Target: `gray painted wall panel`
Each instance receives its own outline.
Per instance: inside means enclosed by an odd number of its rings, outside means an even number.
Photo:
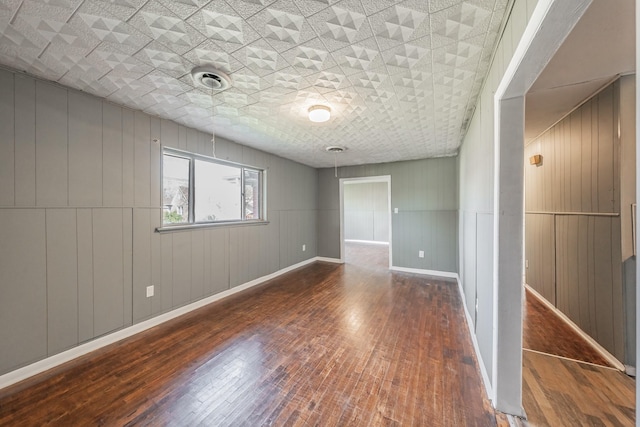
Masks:
[[[95,336],[94,329],[94,284],[93,261],[93,217],[91,209],[77,209],[77,222],[76,226],[77,232],[77,254],[78,294],[78,314],[79,324],[78,328],[79,342],[81,343],[91,339]]]
[[[111,206],[116,207],[123,206],[123,151],[122,108],[106,102],[102,102],[103,114],[102,120],[103,126],[102,130],[103,138],[102,171],[103,175],[102,184],[103,195],[102,206]]]
[[[173,291],[172,295],[174,308],[188,303],[191,299],[191,254],[192,248],[191,241],[192,233],[180,232],[173,235],[173,256],[172,260],[166,260],[166,262],[173,262]]]
[[[16,74],[14,82],[16,93],[21,95],[15,99],[15,113],[14,117],[15,135],[15,206],[36,206],[36,146],[35,123],[36,108],[35,95],[35,81]]]
[[[123,244],[123,220],[122,209],[92,209],[93,216],[94,294],[94,335],[99,336],[123,326],[124,312],[124,295],[125,289],[124,285]]]
[[[152,231],[149,213],[149,209],[137,208],[133,210],[133,317],[134,324],[151,316],[151,303],[150,299],[146,297],[146,287],[151,285],[151,235]]]
[[[150,187],[151,183],[150,174],[151,169],[150,162],[150,117],[141,112],[134,112],[134,119],[135,128],[134,133],[134,159],[135,163],[134,174],[134,202],[136,207],[150,207]]]
[[[134,158],[135,136],[135,115],[133,111],[126,109],[122,109],[122,128],[123,146],[122,151],[123,185],[122,190],[123,206],[131,207],[134,206],[134,178],[135,180],[134,172],[135,156]]]
[[[47,329],[46,306],[47,302],[46,277],[46,248],[45,211],[30,209],[0,209],[0,239],[3,243],[0,247],[0,269],[3,277],[0,283],[0,345],[0,374],[4,373],[47,356]]]
[[[95,97],[75,92],[69,92],[68,101],[69,117],[68,121],[69,201],[69,206],[102,206],[102,168],[103,162],[102,155],[103,151],[102,142],[102,102]]]
[[[476,246],[477,250],[476,279],[476,293],[478,301],[478,311],[476,314],[476,326],[475,330],[477,335],[478,345],[489,378],[492,378],[493,342],[493,331],[491,326],[493,321],[493,214],[477,214],[477,233]]]
[[[0,283],[0,338],[13,347],[9,356],[1,348],[0,373],[45,357],[49,353],[68,347],[67,339],[75,335],[75,342],[85,342],[100,335],[229,288],[232,266],[236,285],[271,273],[317,254],[317,170],[218,137],[222,151],[229,159],[267,169],[269,225],[185,231],[162,234],[155,232],[161,220],[160,147],[151,142],[152,137],[186,150],[190,140],[195,152],[211,154],[210,135],[118,106],[83,93],[45,83],[23,75],[1,71],[0,94],[15,94],[7,108],[0,108],[0,123],[10,123],[15,129],[15,138],[8,138],[15,152],[6,158],[15,160],[5,184],[13,182],[15,202],[35,209],[21,211],[11,206],[0,211],[2,242],[18,239],[20,248],[28,247],[29,271],[24,274],[13,269],[19,262],[2,270],[11,280],[10,284]],[[44,216],[47,210],[60,214],[64,226],[51,228],[48,254]],[[281,214],[290,216],[297,225],[287,240],[280,238]],[[14,313],[14,307],[4,311],[4,300],[31,309],[26,313]],[[58,328],[59,318],[66,322],[71,315],[78,316],[74,328]],[[77,249],[54,254],[54,247],[72,245],[75,232]],[[74,285],[72,264],[76,266],[76,301],[66,296]],[[286,262],[280,263],[280,243],[289,249]],[[47,339],[47,309],[51,314],[52,335]],[[14,331],[15,318],[5,322],[5,318],[15,315],[24,327]],[[149,284],[156,287],[154,297],[146,298],[146,288]],[[46,276],[51,278],[50,295],[47,299]],[[229,251],[232,246],[243,248],[232,257]],[[32,214],[42,222],[31,225]],[[302,254],[301,243],[307,244],[307,250]]]
[[[67,107],[67,90],[37,80],[36,87],[36,198],[37,206],[54,207],[68,206],[68,168],[67,153],[68,143],[67,124],[68,120]]]
[[[190,300],[196,300],[201,298],[205,295],[204,288],[204,267],[205,263],[204,254],[204,234],[202,230],[191,233],[191,243],[192,247],[191,254],[191,269],[192,273],[191,282],[191,289]]]
[[[339,178],[351,178],[369,176],[391,175],[391,209],[399,208],[399,214],[392,214],[392,246],[394,266],[452,272],[457,272],[457,163],[455,158],[440,158],[434,159],[339,168]],[[320,169],[318,173],[318,255],[339,258],[340,254],[339,189],[339,180],[335,178],[333,169]],[[425,250],[425,258],[418,258],[418,250]],[[440,243],[444,248],[435,248]]]
[[[123,239],[123,322],[123,326],[130,326],[133,322],[133,243],[132,239],[133,233],[133,209],[122,209]]]
[[[48,355],[52,355],[72,347],[78,344],[78,288],[76,220],[76,209],[46,209],[47,287],[47,319]]]
[[[154,296],[150,298],[152,315],[156,315],[162,313],[161,287],[162,267],[161,238],[160,234],[154,231],[161,226],[161,209],[149,209],[149,218],[151,230],[150,236],[151,280],[149,284],[154,286]],[[156,162],[160,163],[160,158],[158,158]]]
[[[0,87],[7,89],[0,91],[0,117],[4,117],[0,122],[0,206],[13,206],[15,203],[15,186],[14,182],[15,168],[14,158],[15,152],[14,113],[15,115],[14,98],[14,74],[0,69]]]
[[[526,211],[546,211],[556,215],[527,214],[526,244],[528,264],[527,279],[529,284],[620,360],[626,360],[624,347],[626,316],[634,316],[624,310],[622,274],[622,225],[619,216],[602,217],[589,215],[593,213],[619,213],[624,216],[621,209],[620,140],[617,136],[619,118],[628,106],[623,107],[619,100],[620,83],[616,81],[525,148],[526,155],[543,154],[543,163],[541,167],[526,166]],[[583,215],[565,216],[562,212],[577,212]],[[631,141],[635,141],[635,134],[629,137]]]
[[[472,321],[475,327],[477,322],[476,317],[477,277],[477,261],[476,256],[478,256],[477,249],[472,251],[464,258],[462,274],[464,297]],[[477,214],[474,212],[467,212],[463,211],[463,247],[477,248],[478,244],[477,239]]]

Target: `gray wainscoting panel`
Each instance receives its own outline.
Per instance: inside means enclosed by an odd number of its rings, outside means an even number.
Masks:
[[[462,226],[464,252],[462,269],[462,280],[465,302],[475,328],[477,322],[476,315],[477,279],[477,266],[478,244],[477,239],[478,235],[477,224],[477,214],[474,212],[463,211],[463,228]]]
[[[67,104],[68,92],[64,89],[47,83],[36,81],[36,88],[36,176],[36,201],[38,206],[51,207],[68,206],[68,159],[67,155],[68,141],[68,119]]]
[[[479,349],[489,378],[492,379],[493,341],[493,298],[493,223],[494,219],[493,214],[481,213],[477,213],[477,235],[476,244],[477,250],[476,293],[478,301],[478,310],[476,314],[476,332]]]
[[[3,117],[0,121],[0,206],[13,206],[15,203],[14,167],[15,148],[14,117],[15,112],[14,89],[14,74],[0,69],[0,117]]]
[[[94,257],[93,252],[93,220],[92,209],[77,209],[77,222],[76,226],[77,230],[78,288],[78,315],[79,323],[78,328],[79,342],[82,343],[95,337],[94,328],[94,273],[93,269],[94,265],[93,261]]]
[[[130,289],[125,289],[124,282],[125,269],[123,263],[124,236],[123,231],[123,215],[121,209],[93,209],[93,239],[94,275],[94,335],[99,336],[122,327],[124,318],[124,293]]]
[[[204,251],[204,231],[200,230],[191,233],[191,243],[192,247],[191,254],[191,292],[190,296],[191,300],[196,300],[202,298],[204,295],[204,270],[205,266]]]
[[[30,209],[0,209],[0,242],[0,269],[2,276],[0,283],[0,363],[0,374],[7,372],[47,356],[47,308],[45,211]]]
[[[229,257],[229,229],[211,229],[207,231],[207,239],[211,247],[210,257],[206,265],[208,268],[211,279],[209,291],[209,294],[214,294],[229,289],[230,285],[229,278],[229,266],[230,262]]]
[[[624,345],[622,333],[624,328],[622,315],[623,311],[619,250],[615,251],[612,235],[612,228],[619,226],[618,218],[577,216],[556,216],[557,294],[557,307],[581,328],[620,360],[624,360]]]
[[[133,210],[133,321],[136,323],[151,316],[151,303],[150,299],[146,297],[146,288],[151,285],[151,234],[152,232],[149,209],[137,208]]]
[[[76,209],[46,209],[47,287],[47,315],[48,355],[52,355],[72,347],[78,344],[78,269],[77,264]]]
[[[555,257],[555,228],[553,215],[537,214],[526,214],[525,219],[525,259],[529,266],[525,268],[526,276],[526,283],[546,299],[554,305],[556,301],[555,270],[556,255]]]
[[[173,263],[173,280],[172,305],[175,307],[181,306],[191,301],[191,280],[192,270],[191,257],[192,245],[191,241],[192,237],[192,233],[188,232],[178,232],[173,234],[173,258],[167,261]]]
[[[69,111],[68,128],[69,190],[69,206],[101,206],[103,201],[102,196],[103,187],[102,182],[103,151],[102,116],[102,101],[92,96],[71,91],[68,96],[68,107]]]

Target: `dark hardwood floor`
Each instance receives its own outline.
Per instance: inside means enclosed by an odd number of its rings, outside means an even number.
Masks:
[[[525,350],[523,356],[523,405],[527,415],[529,426],[535,427],[590,426],[635,426],[635,380],[616,369],[598,366]]]
[[[613,366],[589,343],[555,313],[538,299],[532,292],[526,289],[526,298],[525,311],[523,315],[523,348],[580,361],[611,367]]]
[[[387,270],[388,258],[364,255],[361,260],[383,260],[368,268],[353,260],[344,265],[314,263],[242,293],[210,305],[0,392],[0,425],[20,426],[25,425],[172,425],[181,426],[208,425],[252,426],[265,425],[379,426],[487,426],[496,425],[496,416],[485,394],[469,335],[456,283],[416,275],[391,273]]]
[[[558,315],[539,300],[534,294],[527,290],[523,326],[523,406],[527,414],[528,426],[581,426],[585,425],[610,426],[635,426],[635,380],[616,369],[589,343],[562,320]]]

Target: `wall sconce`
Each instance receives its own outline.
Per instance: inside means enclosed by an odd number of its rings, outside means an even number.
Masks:
[[[529,159],[531,165],[540,166],[542,165],[542,159],[543,161],[542,155],[538,154],[537,155],[531,156]]]

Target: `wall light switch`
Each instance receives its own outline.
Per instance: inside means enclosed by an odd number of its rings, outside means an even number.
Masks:
[[[152,285],[146,287],[146,297],[153,297],[154,295],[154,286]]]
[[[397,214],[398,212],[398,208],[394,208],[394,213]]]
[[[306,251],[306,246],[304,243],[302,246],[302,250],[303,252]]]
[[[424,258],[424,252],[425,251],[421,250],[419,252],[419,258]]]

